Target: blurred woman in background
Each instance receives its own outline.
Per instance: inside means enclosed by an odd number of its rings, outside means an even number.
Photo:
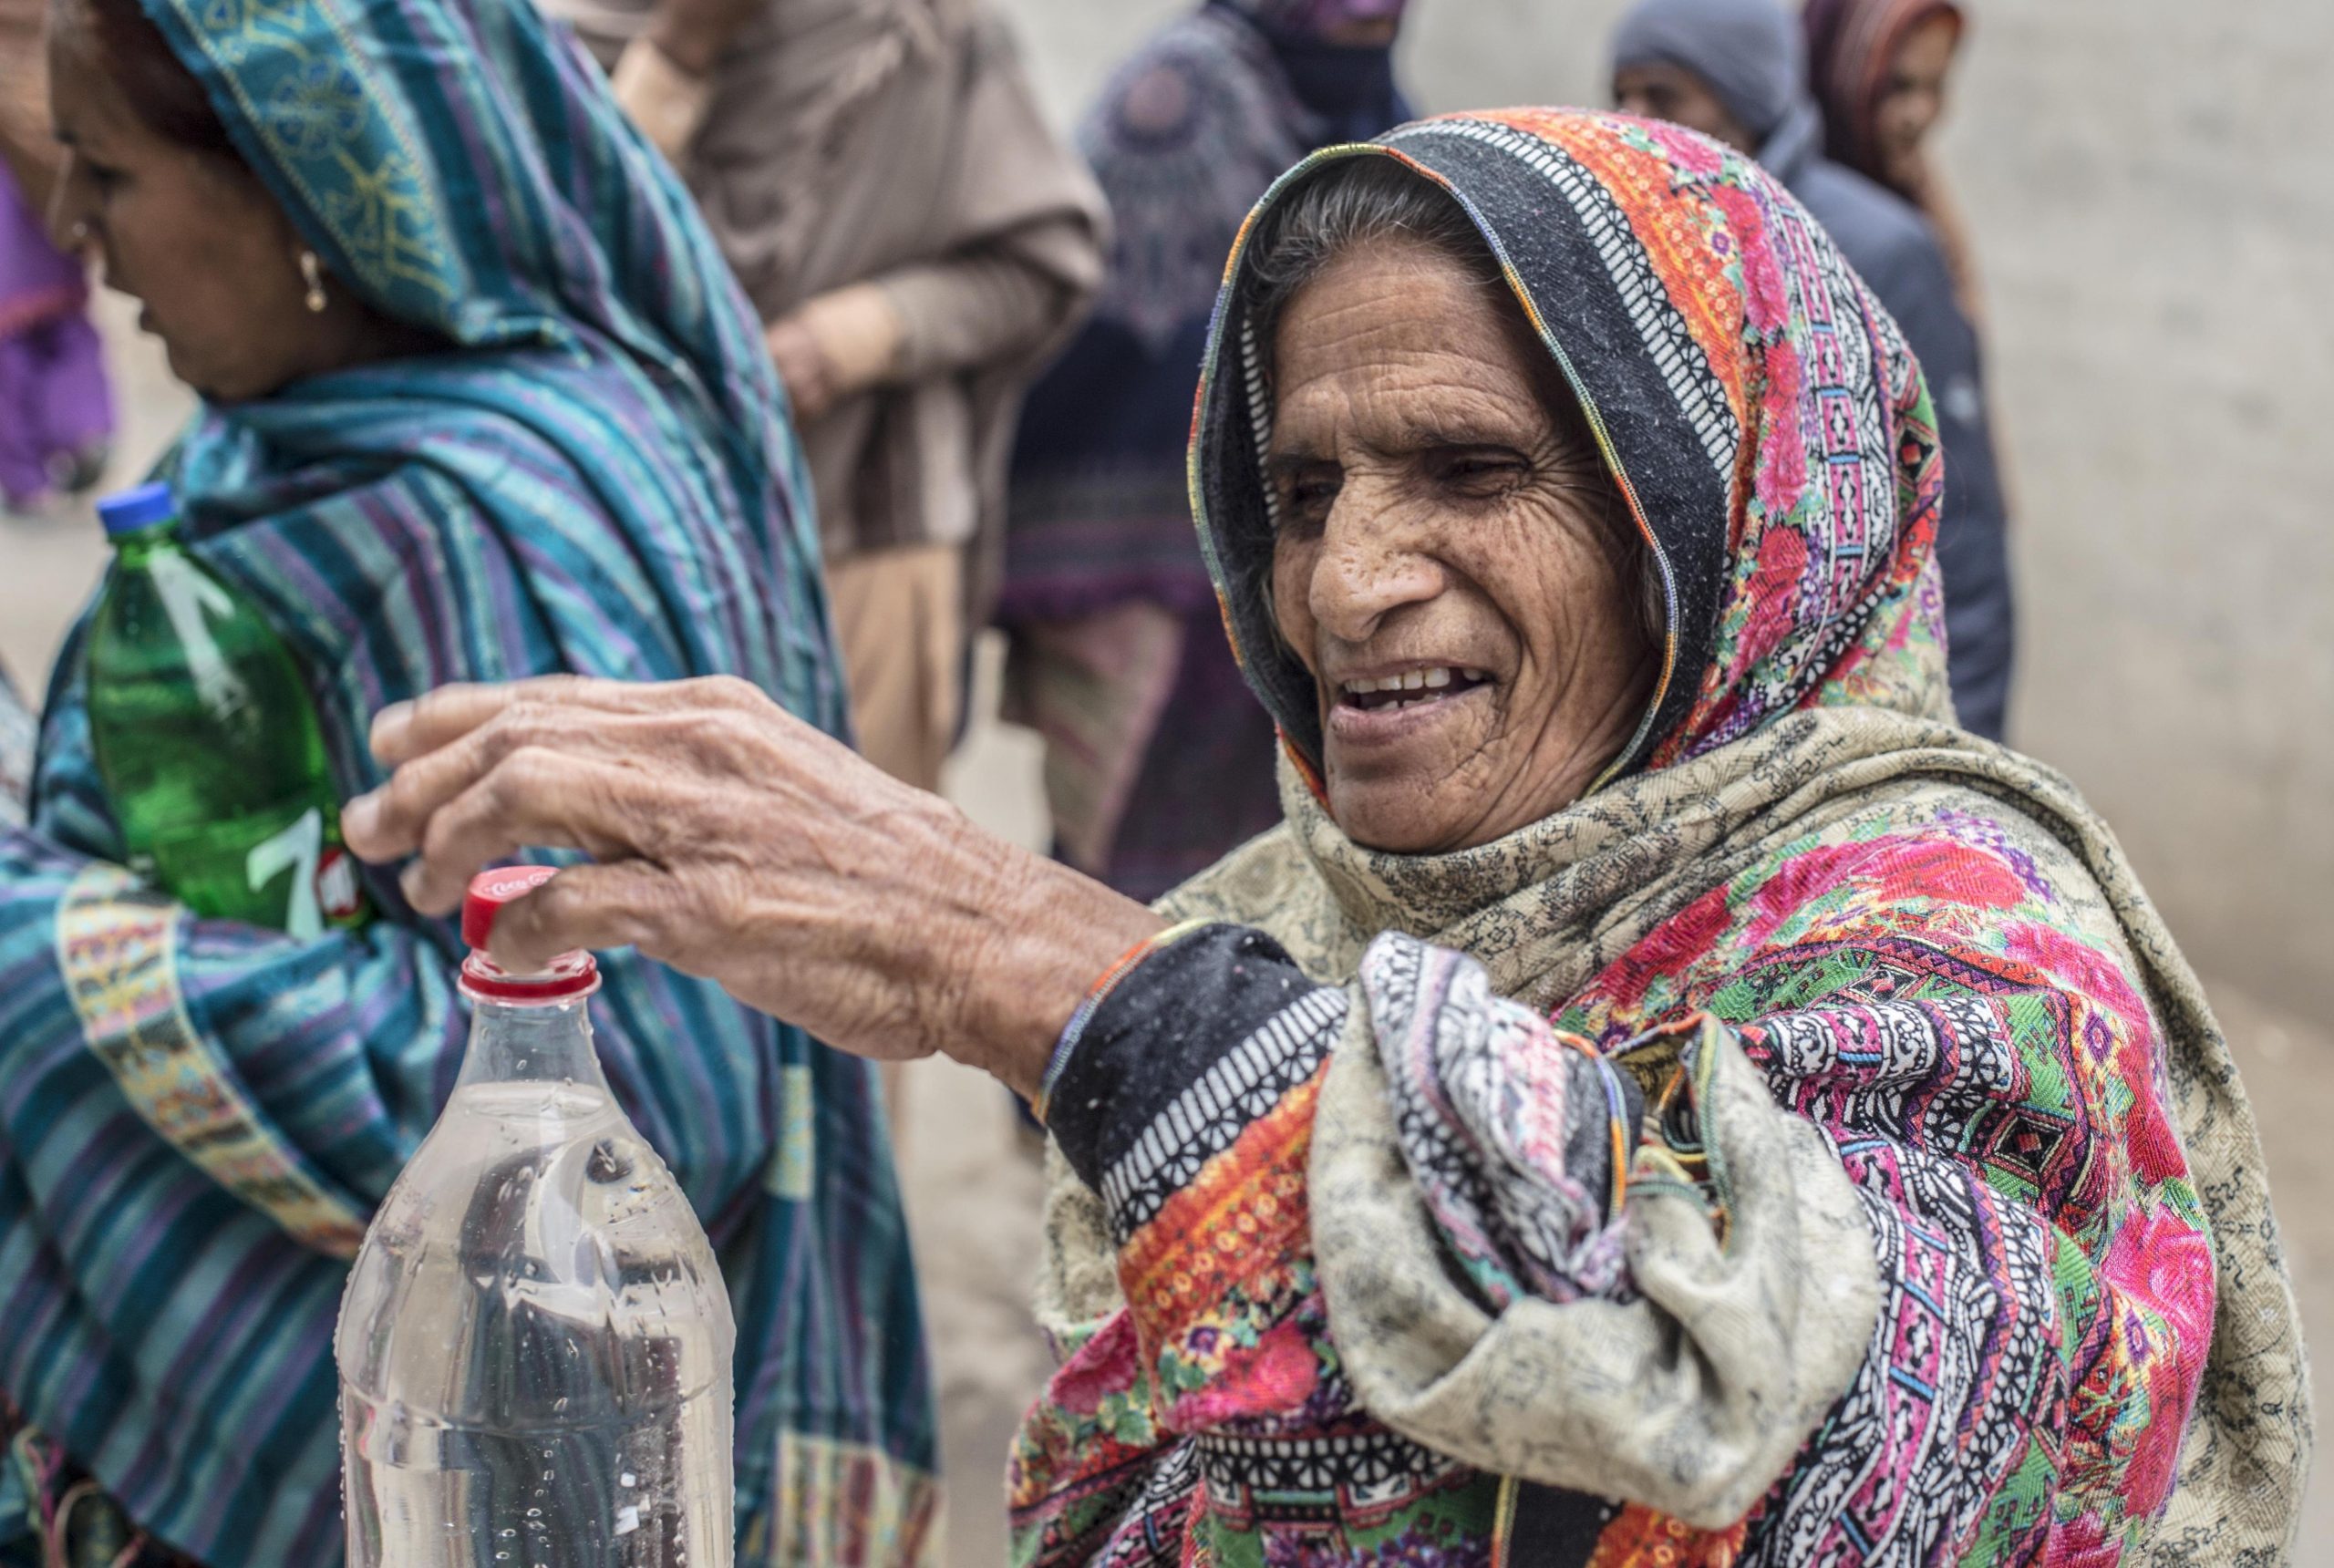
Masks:
[[[1080,129],[1079,144],[1110,200],[1116,229],[1108,279],[1094,318],[1032,394],[1012,470],[1006,585],[998,617],[1013,636],[1007,711],[1047,738],[1046,780],[1058,854],[1130,897],[1152,900],[1278,820],[1273,724],[1249,696],[1226,643],[1188,508],[1183,440],[1224,257],[1249,208],[1280,172],[1318,145],[1370,139],[1409,117],[1390,58],[1405,0],[1212,0],[1159,32],[1117,71]]]
[[[189,0],[65,0],[50,34],[55,124],[69,155],[57,203],[204,403],[160,469],[178,492],[188,547],[273,623],[307,676],[336,784],[348,794],[377,781],[366,722],[382,701],[455,681],[563,672],[641,679],[724,673],[833,734],[845,725],[801,467],[761,333],[684,191],[622,116],[592,63],[513,0],[316,0],[243,8]],[[75,634],[46,710],[28,827],[0,830],[0,1563],[125,1564],[191,1558],[217,1568],[325,1568],[343,1556],[332,1326],[363,1226],[449,1096],[465,1044],[455,928],[416,914],[394,879],[372,881],[373,924],[310,939],[196,915],[123,868],[123,840],[91,755],[88,679]],[[610,957],[593,1023],[615,1095],[678,1177],[718,1249],[737,1318],[736,1473],[741,1557],[760,1563],[915,1564],[935,1549],[935,1438],[914,1279],[871,1072],[701,983],[635,955]]]
[[[1041,116],[1008,28],[986,0],[547,0],[612,71],[616,98],[678,168],[758,314],[800,428],[821,525],[833,610],[861,748],[893,777],[933,789],[963,724],[965,655],[995,593],[1007,464],[1022,397],[1038,367],[1080,318],[1100,276],[1103,215],[1090,180]]]
[[[1959,304],[1953,273],[1937,234],[1915,207],[1876,181],[1823,155],[1823,117],[1809,94],[1800,26],[1777,0],[1638,0],[1617,26],[1613,46],[1615,102],[1625,111],[1685,125],[1750,152],[1804,203],[1900,325],[1929,380],[1947,457],[1947,486],[1936,551],[1944,578],[1954,701],[1960,723],[1989,739],[2003,738],[2015,661],[2014,591],[2008,552],[2007,521],[1978,337]]]
[[[1958,204],[1928,158],[1927,141],[1946,108],[1949,77],[1966,28],[1965,13],[1953,0],[1810,0],[1803,14],[1812,80],[1824,113],[1829,156],[1896,191],[1927,214],[1947,253],[1965,314],[1983,331],[1986,319],[1972,243]]]

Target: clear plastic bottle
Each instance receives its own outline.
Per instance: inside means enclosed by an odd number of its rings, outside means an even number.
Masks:
[[[351,1568],[725,1568],[732,1558],[732,1314],[709,1242],[674,1178],[614,1102],[594,1053],[585,1006],[599,982],[589,954],[569,954],[537,975],[503,973],[482,952],[495,911],[551,876],[544,867],[485,872],[465,901],[463,990],[476,1007],[470,1042],[450,1101],[373,1220],[346,1287],[335,1344],[340,1376],[347,1559]]]

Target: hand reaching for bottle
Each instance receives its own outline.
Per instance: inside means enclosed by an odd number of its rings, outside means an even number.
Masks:
[[[1034,1089],[1052,1042],[1089,985],[1121,954],[1161,927],[1159,917],[1083,876],[984,832],[942,799],[894,780],[743,682],[727,676],[649,686],[555,676],[506,686],[456,686],[385,710],[374,724],[373,751],[396,770],[388,785],[349,804],[342,822],[349,848],[375,863],[415,855],[400,880],[410,903],[426,914],[451,912],[474,872],[531,846],[581,849],[593,858],[506,909],[494,926],[493,956],[508,968],[532,969],[563,950],[630,945],[857,1055],[896,1060],[943,1052],[989,1070],[1025,1094]]]

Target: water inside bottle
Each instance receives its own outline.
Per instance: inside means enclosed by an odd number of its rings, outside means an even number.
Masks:
[[[709,1247],[676,1184],[603,1089],[574,1084],[522,1080],[463,1085],[382,1208],[350,1284],[340,1331],[350,1560],[355,1568],[723,1568],[731,1556],[729,1316]]]

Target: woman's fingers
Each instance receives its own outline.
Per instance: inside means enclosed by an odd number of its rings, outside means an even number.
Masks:
[[[749,683],[735,677],[717,676],[666,682],[631,682],[569,675],[554,675],[501,684],[449,684],[411,701],[390,705],[376,716],[369,742],[379,761],[395,768],[450,744],[516,707],[585,710],[604,713],[670,712],[691,707],[732,709],[775,707],[769,697]]]
[[[385,786],[347,804],[342,817],[344,841],[359,858],[379,864],[412,852],[420,847],[434,816],[517,752],[530,748],[584,759],[627,761],[661,755],[655,728],[665,721],[645,716],[514,701],[502,704],[492,717],[454,738],[400,765]]]
[[[415,851],[434,812],[468,789],[503,754],[496,748],[492,724],[475,728],[450,743],[402,764],[383,787],[350,801],[342,810],[342,840],[359,859],[382,864]]]
[[[457,908],[470,880],[480,869],[531,847],[579,849],[604,861],[645,856],[670,827],[670,816],[685,805],[674,790],[636,769],[539,747],[522,747],[503,758],[429,818],[415,858],[399,878],[408,901],[420,913],[440,915]]]
[[[392,704],[375,715],[368,743],[376,758],[392,768],[441,747],[487,722],[516,700],[521,683],[491,685],[463,683],[444,686],[416,699]]]
[[[402,758],[387,785],[349,802],[342,816],[343,835],[353,853],[377,864],[419,849],[432,816],[510,756],[529,748],[615,761],[651,771],[685,769],[698,759],[689,741],[719,727],[751,728],[782,712],[747,683],[719,679],[655,685],[548,677],[509,685],[447,686],[399,710],[387,708],[376,722],[376,750]]]

